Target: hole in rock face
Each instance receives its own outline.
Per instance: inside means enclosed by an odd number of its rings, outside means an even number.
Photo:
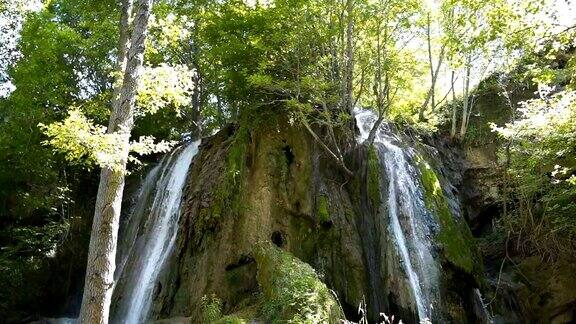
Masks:
[[[293,163],[295,156],[290,146],[288,145],[287,145],[283,147],[283,151],[287,161],[287,164],[290,165]]]
[[[298,199],[295,204],[295,207],[296,211],[300,212],[301,210],[301,203]]]
[[[283,247],[285,242],[284,243],[284,238],[283,234],[279,231],[276,231],[272,233],[271,239],[274,244],[279,247]]]
[[[327,230],[328,229],[332,228],[333,224],[334,224],[332,220],[326,220],[328,221],[324,221],[320,223],[320,224],[322,228]]]

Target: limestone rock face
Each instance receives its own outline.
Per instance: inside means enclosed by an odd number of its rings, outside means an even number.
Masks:
[[[318,298],[326,302],[312,309],[330,309],[330,321],[339,316],[354,321],[360,320],[358,305],[363,302],[370,322],[379,321],[381,312],[401,318],[408,323],[417,322],[418,312],[413,290],[408,283],[405,266],[395,236],[391,235],[387,196],[389,181],[383,164],[372,150],[361,145],[347,157],[347,162],[356,172],[350,179],[327,157],[306,131],[283,121],[271,125],[264,125],[254,130],[238,129],[231,126],[204,141],[190,169],[183,197],[179,227],[174,249],[155,287],[150,319],[157,320],[182,318],[193,323],[236,321],[269,322],[273,316],[269,309],[284,309],[277,304],[289,297],[272,294],[266,286],[273,281],[266,269],[275,268],[258,255],[256,247],[262,244],[272,244],[295,260],[292,272],[302,271],[299,262],[309,265],[314,273],[301,281],[312,287],[325,286],[333,292],[339,306],[335,314],[329,298]],[[430,240],[433,255],[442,274],[439,282],[433,284],[434,306],[433,319],[465,322],[478,317],[472,313],[474,288],[479,288],[477,256],[469,246],[471,242],[464,219],[453,219],[452,208],[459,203],[446,183],[453,180],[447,175],[433,173],[430,184],[435,196],[417,198],[431,200],[421,207],[442,216],[427,214],[429,218],[439,217],[426,240]],[[298,314],[308,314],[306,309],[279,311],[280,320],[287,320]],[[290,292],[301,286],[286,278]],[[407,218],[402,216],[400,227],[409,226]],[[416,179],[424,178],[417,169],[412,168]],[[434,188],[446,186],[445,194]],[[442,241],[447,235],[455,240]],[[453,177],[460,173],[451,170]],[[412,249],[410,254],[420,253]]]
[[[152,318],[190,317],[195,324],[202,321],[202,297],[214,295],[221,300],[223,314],[232,314],[256,303],[261,292],[257,278],[258,267],[253,249],[259,242],[271,242],[312,266],[327,285],[338,293],[339,301],[347,312],[354,313],[367,289],[365,266],[351,200],[337,168],[326,163],[321,157],[314,143],[295,128],[286,125],[281,129],[268,129],[242,134],[243,130],[228,128],[203,143],[188,176],[188,184],[185,190],[179,231],[173,254],[157,288]]]

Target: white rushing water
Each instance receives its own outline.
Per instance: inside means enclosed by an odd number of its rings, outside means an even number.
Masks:
[[[156,186],[160,170],[164,164],[160,163],[152,168],[147,174],[144,180],[140,185],[137,193],[133,199],[135,203],[127,215],[126,219],[122,219],[121,230],[117,253],[117,266],[115,274],[115,282],[117,282],[120,276],[124,273],[124,269],[133,250],[137,242],[138,233],[140,228],[140,224],[148,215],[149,202]]]
[[[116,288],[122,291],[114,291],[120,298],[117,312],[113,322],[132,324],[145,322],[148,316],[154,290],[161,269],[172,250],[175,241],[180,213],[181,198],[189,167],[193,158],[197,154],[199,142],[194,142],[175,150],[163,158],[160,164],[150,171],[143,183],[138,193],[136,202],[130,216],[129,223],[121,238],[123,247],[120,251],[120,262],[117,277],[120,282]]]
[[[420,279],[412,264],[404,231],[400,224],[399,218],[398,201],[400,198],[398,192],[411,194],[411,186],[406,187],[406,184],[413,184],[409,179],[405,179],[406,171],[402,169],[405,165],[402,153],[399,148],[391,145],[386,147],[390,150],[385,153],[385,158],[386,170],[389,177],[390,184],[388,190],[388,206],[390,221],[392,232],[397,243],[401,257],[404,263],[410,286],[415,296],[415,301],[419,317],[422,319],[426,316],[426,299],[422,292]],[[408,237],[417,237],[414,221],[414,215],[408,215],[409,222],[407,231]],[[408,213],[413,213],[413,209],[407,209]],[[409,204],[413,202],[409,200],[405,203]],[[423,245],[416,241],[417,245]],[[423,250],[416,250],[419,252]]]
[[[402,266],[407,278],[408,284],[412,293],[418,316],[421,320],[430,317],[431,313],[429,306],[433,303],[432,296],[437,284],[437,267],[431,252],[430,231],[429,227],[435,220],[426,208],[424,200],[424,191],[419,178],[419,174],[406,157],[413,156],[413,152],[398,146],[399,139],[383,124],[376,134],[374,145],[378,153],[380,162],[384,167],[388,181],[388,197],[383,202],[383,210],[388,209],[389,229],[394,239],[398,254],[402,262]],[[360,141],[366,140],[377,117],[370,111],[359,111],[356,115],[357,123],[360,130]]]

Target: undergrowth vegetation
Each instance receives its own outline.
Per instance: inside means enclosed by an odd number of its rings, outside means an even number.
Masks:
[[[564,256],[576,257],[576,112],[576,92],[567,90],[556,93],[545,94],[540,98],[521,103],[520,118],[502,127],[494,127],[495,131],[506,141],[500,155],[506,166],[506,178],[504,182],[504,194],[505,214],[497,226],[510,241],[510,249],[527,254],[537,254],[549,259],[554,259]]]
[[[258,244],[255,248],[254,253],[258,268],[257,276],[260,292],[255,304],[233,314],[225,316],[222,313],[222,303],[216,295],[202,297],[202,306],[203,322],[208,323],[248,323],[253,320],[263,319],[268,323],[303,323],[312,324],[329,323],[336,324],[345,318],[333,292],[321,281],[313,268],[290,254],[267,242]]]
[[[332,292],[321,282],[313,268],[290,254],[268,243],[257,247],[255,257],[258,264],[258,273],[257,277],[264,296],[264,303],[262,309],[262,315],[272,323],[338,323],[344,316]]]

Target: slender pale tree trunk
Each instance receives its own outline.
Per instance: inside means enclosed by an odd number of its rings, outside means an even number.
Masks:
[[[344,97],[345,101],[345,109],[351,114],[353,114],[353,95],[354,59],[354,9],[353,0],[347,0],[346,6],[347,16],[346,46],[345,65],[345,70],[346,72]]]
[[[467,130],[469,125],[469,121],[472,113],[473,111],[475,101],[475,97],[473,94],[472,96],[468,96],[470,97],[468,107],[468,114],[466,118],[466,123],[465,128],[466,126],[466,132]]]
[[[153,0],[139,0],[139,6],[134,19],[133,28],[126,63],[122,86],[110,118],[108,133],[116,133],[122,138],[121,145],[118,149],[120,156],[119,166],[102,168],[93,222],[89,251],[82,304],[79,319],[81,323],[107,323],[108,321],[115,267],[115,259],[119,221],[124,184],[124,179],[129,150],[129,139],[133,124],[133,114],[137,85],[143,63],[145,39],[147,35],[147,28]]]
[[[445,51],[445,44],[442,45],[440,51],[438,59],[438,65],[434,68],[433,56],[432,52],[431,31],[431,22],[430,13],[428,13],[427,20],[427,41],[429,62],[431,79],[431,84],[424,102],[421,106],[419,112],[419,120],[422,121],[424,120],[424,113],[429,103],[431,104],[431,110],[434,111],[436,107],[435,92],[435,88],[438,76],[443,62]]]
[[[363,144],[370,146],[373,144],[378,130],[384,119],[386,111],[388,110],[391,104],[390,93],[390,83],[388,73],[386,70],[382,71],[382,63],[387,59],[387,45],[388,37],[387,24],[385,23],[378,22],[377,26],[376,49],[376,66],[374,86],[374,94],[376,98],[376,105],[378,112],[378,117],[371,129],[368,137]],[[384,39],[381,41],[381,29],[382,25],[384,29]]]
[[[470,84],[471,62],[471,58],[472,57],[468,56],[466,66],[466,70],[464,82],[463,99],[463,104],[461,124],[459,138],[463,139],[466,133],[468,124],[467,122],[469,106],[469,88]]]
[[[201,114],[203,98],[203,88],[202,75],[199,62],[200,60],[200,52],[198,31],[200,27],[200,19],[196,19],[194,22],[194,27],[190,39],[192,44],[189,50],[190,60],[186,62],[193,71],[192,81],[193,83],[193,88],[191,98],[192,99],[191,106],[192,110],[189,117],[193,125],[191,132],[192,139],[199,139],[202,135],[202,116]]]
[[[457,111],[456,98],[454,86],[455,80],[455,73],[456,72],[452,71],[451,76],[451,81],[452,101],[452,111],[451,130],[450,135],[451,139],[454,139],[456,135],[457,129]]]
[[[118,55],[116,63],[115,72],[117,73],[116,80],[113,91],[112,108],[113,112],[116,109],[119,102],[120,93],[122,86],[123,75],[126,67],[127,55],[130,45],[130,21],[132,14],[133,0],[122,0],[121,7],[121,12],[119,28]]]
[[[190,117],[191,121],[193,124],[193,128],[191,132],[192,138],[195,140],[200,139],[202,135],[202,116],[201,118],[202,90],[201,77],[199,69],[195,67],[193,74],[192,80],[194,85],[194,89],[192,91],[192,109]]]

